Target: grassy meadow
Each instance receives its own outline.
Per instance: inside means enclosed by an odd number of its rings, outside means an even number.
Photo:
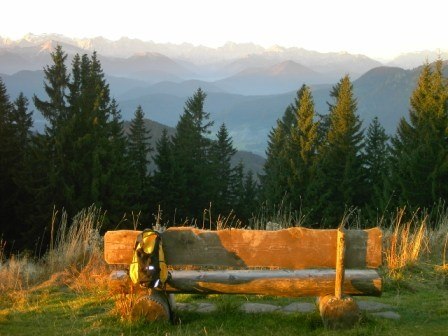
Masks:
[[[52,243],[48,252],[37,260],[25,254],[8,256],[4,255],[6,241],[0,241],[0,335],[213,335],[434,335],[446,335],[448,328],[448,266],[447,262],[448,214],[439,215],[436,223],[430,226],[426,215],[409,214],[403,209],[398,211],[391,218],[378,221],[384,232],[384,265],[381,270],[384,282],[382,298],[362,298],[391,305],[401,318],[395,321],[363,313],[361,321],[354,329],[338,331],[325,330],[317,311],[310,313],[242,313],[238,307],[245,302],[270,303],[284,307],[297,299],[256,296],[230,295],[176,295],[176,302],[214,302],[218,309],[210,313],[202,313],[182,311],[178,312],[179,322],[176,326],[165,322],[147,323],[140,320],[131,320],[128,313],[133,302],[133,296],[113,295],[108,291],[107,278],[112,268],[104,263],[102,256],[102,241],[99,231],[105,214],[93,207],[78,214],[69,225],[66,216],[55,213],[51,233]],[[314,302],[315,298],[306,298],[299,301]]]

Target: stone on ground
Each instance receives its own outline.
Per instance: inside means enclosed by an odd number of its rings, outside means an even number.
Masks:
[[[216,311],[217,309],[216,305],[212,303],[199,303],[197,309],[196,307],[196,312],[201,313],[210,313]]]
[[[282,311],[290,313],[296,312],[303,313],[308,313],[313,312],[316,308],[315,304],[300,302],[294,302],[282,308]]]
[[[393,306],[386,304],[382,303],[373,301],[357,301],[358,307],[359,305],[360,310],[370,312],[385,310],[393,308],[391,307]]]
[[[400,319],[401,317],[398,313],[391,311],[386,311],[384,312],[378,312],[372,313],[373,316],[396,320]]]
[[[243,312],[250,313],[262,313],[273,312],[281,309],[279,308],[281,307],[274,305],[269,304],[253,303],[244,303],[240,308]]]

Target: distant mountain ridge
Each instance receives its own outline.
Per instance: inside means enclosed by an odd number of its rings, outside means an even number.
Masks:
[[[33,94],[45,99],[43,67],[51,63],[50,52],[60,43],[68,54],[68,67],[75,53],[88,53],[97,49],[113,97],[118,100],[124,120],[130,120],[137,106],[141,105],[148,118],[174,128],[187,100],[199,86],[207,93],[205,108],[215,122],[215,128],[225,123],[238,149],[264,155],[269,131],[283,114],[285,109],[293,100],[298,90],[303,83],[311,86],[317,112],[321,114],[328,113],[329,90],[344,75],[349,73],[354,85],[354,93],[358,100],[358,112],[366,128],[372,117],[377,115],[389,134],[394,134],[399,118],[407,115],[409,108],[409,98],[420,72],[419,66],[410,70],[395,66],[386,66],[363,55],[351,55],[347,53],[320,53],[297,48],[284,48],[280,46],[265,48],[252,44],[229,43],[216,49],[188,44],[177,45],[148,42],[124,38],[114,42],[103,38],[77,40],[58,35],[30,35],[18,41],[12,41],[0,38],[0,74],[13,100],[21,91],[31,100]],[[35,111],[35,126],[41,130],[44,121],[39,113]],[[409,64],[418,58],[418,54],[409,56]]]
[[[28,34],[21,39],[14,41],[0,38],[0,50],[5,51],[28,58],[28,65],[18,70],[40,70],[44,64],[35,56],[43,51],[49,52],[56,44],[61,44],[67,53],[90,53],[96,50],[106,63],[106,58],[118,59],[128,59],[137,55],[144,55],[148,56],[159,54],[171,59],[200,78],[207,78],[212,75],[216,79],[233,75],[247,68],[256,67],[260,65],[272,65],[281,63],[285,61],[293,61],[320,73],[344,75],[344,71],[349,72],[355,77],[374,67],[382,64],[363,55],[353,55],[346,53],[321,53],[300,48],[288,48],[277,46],[266,48],[250,43],[240,44],[229,42],[221,47],[213,48],[202,46],[196,46],[186,43],[178,45],[166,43],[147,42],[135,39],[123,38],[116,41],[111,41],[101,37],[89,39],[75,39],[55,34],[36,35]],[[5,67],[4,60],[0,56],[0,72],[11,74],[13,73]],[[242,60],[239,67],[238,61]]]
[[[293,100],[298,88],[281,94],[261,95],[243,95],[223,91],[213,83],[192,80],[179,83],[171,82],[162,82],[151,85],[145,82],[126,78],[107,76],[107,80],[110,85],[112,96],[116,97],[125,120],[131,119],[137,106],[141,105],[147,117],[160,123],[171,127],[175,126],[182,112],[186,99],[191,96],[198,87],[202,87],[207,94],[204,108],[215,122],[215,128],[225,123],[238,149],[264,155],[269,131],[274,126],[277,119],[282,117],[285,109]],[[405,70],[400,68],[382,66],[369,71],[353,82],[355,96],[358,101],[358,112],[366,128],[373,117],[377,116],[389,134],[393,134],[400,118],[407,115],[409,108],[409,99],[421,69]],[[14,75],[0,75],[5,83],[11,98],[15,99],[21,90],[31,99],[33,93],[44,99],[43,82],[43,71],[22,71]],[[311,86],[317,112],[321,114],[328,114],[328,107],[326,102],[331,100],[329,94],[332,84]],[[36,126],[42,125],[42,117],[35,111]],[[445,73],[448,74],[445,66]]]

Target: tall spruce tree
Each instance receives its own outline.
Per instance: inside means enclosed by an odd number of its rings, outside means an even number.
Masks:
[[[0,165],[0,219],[2,226],[2,231],[5,236],[5,239],[10,239],[15,235],[16,220],[14,210],[15,195],[17,189],[14,181],[15,149],[15,138],[14,129],[12,121],[13,109],[6,87],[0,77]]]
[[[384,127],[380,123],[376,116],[369,125],[365,142],[365,154],[364,158],[366,173],[366,185],[367,197],[366,202],[367,210],[371,219],[375,219],[376,216],[383,214],[386,209],[388,201],[388,197],[385,185],[388,172],[388,166],[390,150],[388,142],[390,137],[386,134]]]
[[[244,219],[247,214],[247,210],[246,205],[244,202],[245,201],[244,168],[242,161],[240,161],[234,168],[232,172],[231,180],[230,191],[232,202],[232,208],[235,212],[238,217]]]
[[[116,176],[124,176],[123,165],[117,162],[124,160],[124,151],[123,138],[120,134],[120,115],[115,102],[111,101],[108,86],[99,60],[95,52],[90,58],[87,54],[73,57],[71,80],[65,64],[67,56],[59,45],[52,55],[53,65],[45,67],[45,89],[48,96],[48,100],[42,100],[35,96],[34,100],[36,107],[48,121],[45,134],[37,137],[34,156],[36,166],[46,170],[48,179],[39,178],[41,187],[46,191],[39,194],[48,196],[40,202],[51,207],[64,208],[71,214],[94,203],[106,209],[112,221],[116,221],[121,217],[119,204],[123,204],[124,196],[123,190],[124,179]],[[36,161],[47,160],[47,164]]]
[[[443,62],[439,59],[434,65],[424,64],[417,85],[410,99],[409,121],[404,118],[400,120],[396,135],[392,140],[392,170],[391,181],[399,205],[408,204],[414,207],[432,207],[434,203],[442,199],[446,200],[448,196],[448,139],[447,135],[448,123],[448,86],[442,72]]]
[[[28,203],[30,199],[26,183],[28,178],[26,170],[27,159],[31,135],[30,130],[32,126],[32,112],[28,112],[28,101],[21,92],[13,104],[11,103],[5,85],[0,77],[0,169],[1,173],[0,180],[0,220],[2,228],[3,239],[8,242],[14,242],[14,248],[23,248],[24,238],[21,233],[27,230],[26,224],[28,213]],[[11,246],[7,246],[7,250],[10,251]]]
[[[62,160],[66,152],[66,145],[69,140],[65,135],[64,129],[64,125],[69,118],[69,110],[67,104],[67,93],[69,82],[69,76],[66,64],[67,55],[63,50],[59,44],[50,55],[52,60],[52,65],[47,65],[44,69],[44,88],[47,96],[47,100],[43,100],[34,95],[33,100],[35,107],[47,121],[44,135],[36,137],[35,141],[37,142],[34,148],[34,166],[43,170],[38,173],[39,186],[35,185],[36,194],[40,196],[37,200],[36,205],[40,211],[50,214],[53,206],[60,208],[65,206],[64,196],[61,194],[66,187],[61,166],[65,164],[66,160]]]
[[[150,179],[149,172],[149,159],[152,149],[149,142],[151,138],[149,131],[146,127],[144,117],[144,113],[142,108],[139,104],[135,112],[134,117],[131,121],[128,138],[129,145],[128,152],[128,160],[130,167],[129,186],[130,184],[129,197],[129,203],[132,209],[136,211],[141,211],[147,214],[149,204],[148,200]]]
[[[41,100],[34,94],[33,100],[34,104],[48,122],[46,126],[46,132],[53,136],[60,124],[68,118],[67,99],[67,91],[69,83],[69,76],[66,64],[67,55],[63,50],[59,44],[54,51],[50,54],[53,64],[49,65],[44,68],[44,75],[45,79],[44,86],[45,91],[48,97],[48,100]]]
[[[243,189],[243,194],[241,198],[243,206],[240,210],[239,217],[244,222],[242,223],[248,224],[251,219],[258,209],[259,205],[259,187],[257,181],[255,180],[253,172],[250,169],[245,176],[244,180]]]
[[[179,176],[173,151],[173,145],[166,129],[164,128],[161,136],[156,143],[155,154],[153,158],[156,167],[152,184],[154,191],[154,198],[155,204],[161,209],[164,223],[175,224],[173,219],[177,208],[178,208],[178,200],[182,197],[178,193],[179,189],[177,185]]]
[[[212,181],[212,174],[209,156],[211,141],[208,137],[213,122],[209,121],[209,113],[204,111],[204,106],[206,95],[204,91],[199,88],[192,97],[188,98],[185,104],[184,111],[176,127],[176,132],[173,138],[173,151],[176,169],[178,170],[175,194],[179,195],[178,206],[178,212],[181,217],[189,217],[200,218],[204,209],[208,208],[211,196],[210,194]]]
[[[286,108],[282,118],[277,120],[276,126],[272,128],[268,136],[268,141],[266,153],[266,161],[263,168],[263,174],[260,175],[261,187],[261,198],[267,203],[267,207],[272,209],[283,202],[290,202],[291,196],[290,184],[288,181],[291,174],[291,170],[290,153],[291,149],[290,142],[292,130],[296,127],[297,120],[295,114],[299,106],[301,92],[299,90],[293,103]]]
[[[361,121],[356,113],[357,103],[353,93],[353,86],[349,77],[345,75],[333,89],[332,95],[335,99],[334,104],[330,104],[330,126],[324,142],[319,150],[319,158],[316,164],[316,177],[312,187],[314,196],[314,218],[329,227],[334,227],[339,224],[345,210],[349,207],[362,205],[365,197],[363,163],[361,153],[363,146],[363,132],[361,128]]]
[[[236,151],[236,150],[233,146],[232,140],[224,123],[223,122],[216,136],[217,138],[212,144],[210,152],[210,158],[212,173],[214,177],[214,182],[210,186],[211,189],[212,203],[215,213],[220,214],[230,211],[232,202],[230,191],[232,170],[231,164],[231,160]]]
[[[318,125],[315,121],[315,116],[314,103],[310,88],[305,85],[299,91],[298,109],[295,114],[296,121],[291,129],[291,133],[289,143],[287,143],[289,161],[290,163],[290,173],[288,179],[289,188],[291,196],[291,205],[294,210],[298,210],[302,207],[310,207],[308,196],[310,182],[313,177],[313,167],[315,159],[317,146],[317,135]]]
[[[263,172],[260,177],[262,188],[261,194],[263,199],[266,203],[267,208],[274,209],[277,205],[281,203],[284,197],[288,196],[288,177],[287,173],[290,166],[287,157],[285,154],[285,140],[286,136],[284,130],[281,120],[277,120],[277,124],[276,127],[272,128],[268,136],[268,143],[266,153],[266,160],[263,168]]]
[[[108,140],[109,147],[108,154],[111,158],[109,170],[109,182],[103,196],[108,201],[104,203],[109,209],[115,209],[111,212],[116,216],[120,216],[129,211],[130,206],[125,196],[130,194],[130,187],[127,182],[126,176],[130,176],[129,167],[127,160],[126,161],[128,144],[127,137],[124,133],[124,127],[120,109],[115,99],[111,99],[110,112],[108,122]]]

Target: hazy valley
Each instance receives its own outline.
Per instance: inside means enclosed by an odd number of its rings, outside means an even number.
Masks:
[[[374,116],[378,116],[380,121],[389,133],[393,133],[399,119],[407,113],[409,106],[409,97],[419,73],[419,68],[413,68],[445,54],[426,52],[402,55],[385,64],[362,55],[353,55],[346,53],[320,53],[297,48],[285,48],[277,46],[267,49],[251,44],[240,44],[228,43],[216,49],[186,44],[178,45],[153,43],[123,38],[117,41],[111,41],[101,38],[77,40],[58,35],[29,35],[18,41],[11,41],[0,38],[0,74],[8,89],[10,96],[14,98],[22,91],[29,99],[34,94],[44,98],[43,67],[50,62],[50,52],[60,43],[69,56],[97,51],[113,96],[118,100],[124,120],[130,120],[137,106],[142,106],[147,118],[170,127],[175,126],[182,111],[185,101],[199,86],[207,93],[206,108],[215,122],[214,130],[225,122],[238,149],[264,155],[268,133],[294,98],[297,91],[304,82],[312,87],[317,113],[326,114],[330,88],[347,72],[353,80],[355,94],[358,100],[358,112],[366,127]],[[35,111],[35,127],[42,130],[43,118]]]

